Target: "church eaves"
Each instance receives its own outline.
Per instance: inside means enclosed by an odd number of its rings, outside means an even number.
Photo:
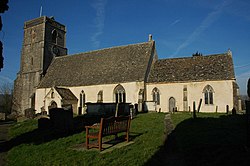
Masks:
[[[145,75],[152,52],[154,49],[154,41],[151,41],[143,43],[115,47],[99,50],[83,53],[67,56],[60,57],[56,57],[48,69],[47,73],[41,82],[38,88],[47,88],[55,86],[67,86],[65,87],[82,86],[95,85],[119,83],[140,81],[144,81]]]

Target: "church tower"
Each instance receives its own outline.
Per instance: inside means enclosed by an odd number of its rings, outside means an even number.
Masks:
[[[13,102],[13,110],[18,112],[20,114],[24,114],[26,109],[34,108],[35,102],[35,91],[42,78],[45,74],[54,57],[59,56],[67,55],[66,42],[66,30],[65,26],[55,21],[53,17],[49,18],[44,16],[25,22],[24,27],[24,35],[22,47],[21,57],[20,70],[14,83]]]

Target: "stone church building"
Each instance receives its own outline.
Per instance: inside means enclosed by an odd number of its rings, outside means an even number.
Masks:
[[[130,103],[136,106],[139,111],[156,111],[160,112],[183,111],[193,111],[193,102],[196,102],[197,107],[200,100],[202,100],[200,110],[202,112],[226,112],[226,107],[240,109],[238,106],[240,101],[237,96],[239,90],[236,82],[231,50],[221,54],[209,55],[203,56],[199,55],[181,58],[162,59],[158,59],[155,42],[150,35],[149,40],[146,42],[114,47],[71,55],[67,55],[66,40],[66,27],[51,18],[45,16],[25,22],[24,27],[24,35],[21,58],[20,70],[15,81],[14,91],[13,108],[23,114],[26,109],[35,109],[37,113],[44,111],[48,111],[50,107],[62,107],[70,105],[76,114],[85,112],[85,103]]]

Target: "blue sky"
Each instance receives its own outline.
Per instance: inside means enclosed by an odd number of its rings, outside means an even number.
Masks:
[[[246,94],[246,84],[250,74],[250,0],[125,0],[74,0],[68,1],[64,0],[9,0],[9,10],[2,15],[3,29],[0,33],[0,38],[4,44],[4,67],[0,73],[0,84],[7,82],[13,82],[19,70],[23,36],[23,26],[25,21],[39,17],[42,5],[42,15],[50,16],[54,16],[57,21],[65,25],[67,29],[67,34],[66,45],[70,54],[116,46],[144,42],[148,41],[148,35],[152,34],[155,41],[159,58],[172,58],[189,56],[198,51],[205,55],[209,54],[224,53],[230,48],[233,54],[233,58],[235,67],[236,78],[241,90],[241,94]]]

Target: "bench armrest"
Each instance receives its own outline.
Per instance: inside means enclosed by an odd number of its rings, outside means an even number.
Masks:
[[[91,126],[85,126],[86,129],[97,129],[101,126],[99,124],[95,124]]]

